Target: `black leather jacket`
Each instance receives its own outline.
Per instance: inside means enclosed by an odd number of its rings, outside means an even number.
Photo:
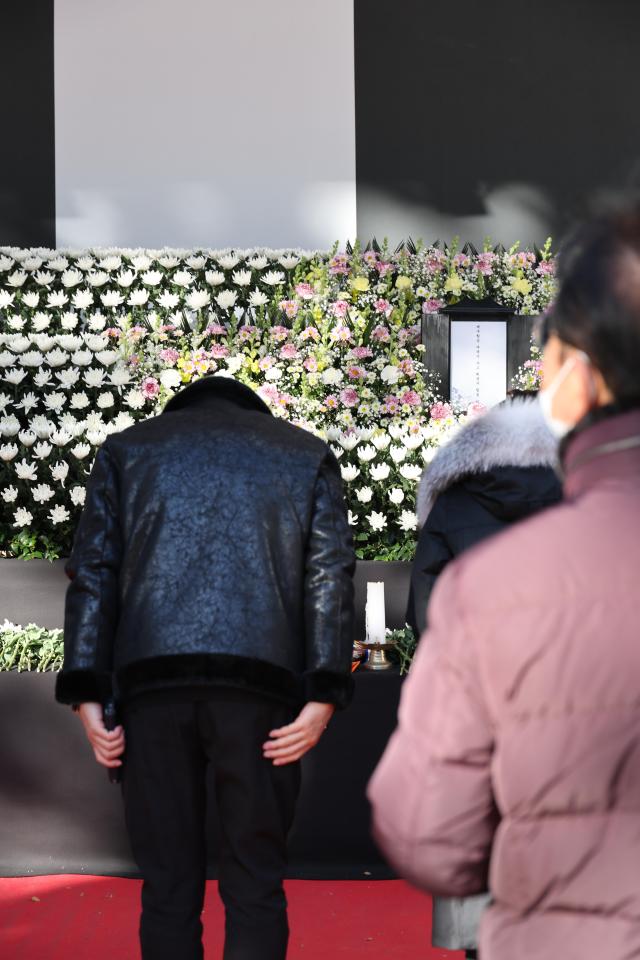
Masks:
[[[105,701],[114,685],[121,698],[152,689],[208,683],[235,685],[297,703],[315,699],[344,706],[350,699],[354,557],[337,460],[320,439],[275,417],[253,392],[227,377],[202,379],[175,396],[162,414],[109,438],[98,453],[88,485],[86,502],[67,569],[71,581],[66,596],[64,668],[58,678],[56,697],[61,702]]]

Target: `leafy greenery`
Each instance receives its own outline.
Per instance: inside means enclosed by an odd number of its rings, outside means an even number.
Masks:
[[[60,558],[62,549],[60,545],[46,535],[33,533],[23,530],[10,542],[10,555],[15,558],[24,560],[39,559],[44,559],[51,562]]]
[[[63,665],[63,630],[49,630],[31,623],[24,627],[5,621],[0,627],[0,672],[15,670],[20,671],[58,671]]]
[[[413,630],[408,624],[403,629],[387,630],[386,637],[386,641],[395,645],[389,652],[389,658],[399,665],[401,676],[405,675],[409,670],[417,648],[418,639]]]

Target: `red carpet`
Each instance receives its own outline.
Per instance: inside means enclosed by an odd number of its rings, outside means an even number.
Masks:
[[[137,921],[140,885],[139,881],[77,876],[0,879],[0,957],[4,960],[138,960]],[[352,960],[460,960],[464,954],[430,948],[430,901],[400,881],[382,882],[326,882],[290,881],[287,886],[290,909],[291,940],[287,960],[332,960],[342,957]],[[209,883],[204,916],[206,957],[210,960],[221,956],[223,917],[215,883]]]

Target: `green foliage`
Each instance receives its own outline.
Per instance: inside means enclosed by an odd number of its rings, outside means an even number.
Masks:
[[[42,559],[52,562],[62,556],[62,546],[45,535],[38,534],[23,530],[10,541],[9,552],[12,557],[25,560]]]
[[[416,651],[418,640],[413,630],[408,624],[404,628],[395,630],[388,630],[386,636],[387,641],[395,645],[389,653],[389,658],[400,666],[400,675],[406,675],[409,670]]]
[[[15,670],[20,671],[34,671],[39,672],[60,670],[63,663],[63,630],[48,630],[31,623],[25,627],[17,626],[6,621],[0,627],[0,672]]]

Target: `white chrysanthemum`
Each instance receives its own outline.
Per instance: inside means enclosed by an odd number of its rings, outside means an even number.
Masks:
[[[20,334],[9,334],[5,336],[5,343],[9,349],[16,353],[20,353],[24,352],[30,348],[31,342],[28,337]]]
[[[160,307],[166,310],[174,310],[180,300],[179,294],[167,291],[165,291],[157,298],[157,302]]]
[[[129,306],[136,307],[140,307],[145,305],[149,299],[149,291],[141,288],[132,291],[127,302]]]
[[[85,367],[92,363],[94,354],[88,350],[78,350],[71,355],[71,362],[74,366]]]
[[[119,359],[120,355],[117,350],[105,350],[95,353],[95,358],[97,361],[105,366],[111,366]]]
[[[403,531],[408,532],[417,529],[417,518],[413,511],[405,510],[401,514],[399,520],[399,525]]]
[[[373,436],[374,431],[374,427],[360,427],[357,431],[360,441],[365,443],[371,440]]]
[[[12,399],[9,394],[4,393],[0,393],[0,413],[4,411],[11,403]]]
[[[30,339],[40,353],[46,353],[56,345],[56,338],[46,334],[40,333],[30,334]]]
[[[49,518],[54,525],[65,522],[70,518],[70,512],[63,506],[57,504],[49,513]]]
[[[50,467],[50,470],[53,480],[62,484],[66,481],[69,469],[68,463],[64,461],[58,461]]]
[[[134,425],[135,422],[133,417],[129,413],[125,412],[120,412],[113,422],[114,425],[118,431],[122,431]]]
[[[45,362],[51,367],[55,368],[64,366],[68,361],[68,354],[61,349],[55,348],[46,354]]]
[[[19,449],[16,444],[4,444],[0,446],[0,459],[4,462],[9,462],[13,460],[18,455]]]
[[[132,409],[137,410],[142,409],[145,405],[145,398],[141,391],[134,388],[128,391],[124,398],[126,404]]]
[[[103,409],[108,409],[114,406],[115,401],[112,393],[107,392],[99,395],[97,399],[97,407],[102,410]]]
[[[370,471],[371,479],[377,482],[382,481],[388,478],[390,471],[390,466],[385,463],[380,463],[371,466]]]
[[[66,403],[66,397],[64,393],[55,392],[45,395],[44,400],[44,405],[47,410],[53,413],[59,413]]]
[[[226,282],[225,274],[219,271],[207,271],[205,274],[205,279],[207,283],[211,286],[219,286]]]
[[[188,288],[195,281],[193,276],[188,270],[180,270],[175,272],[171,280],[172,283],[184,289]]]
[[[371,438],[371,442],[373,443],[377,450],[381,451],[385,450],[389,446],[391,441],[389,436],[384,433],[377,433]]]
[[[14,331],[21,331],[25,326],[26,322],[25,318],[21,317],[18,315],[14,315],[8,318],[7,323],[10,329]]]
[[[6,382],[15,385],[19,385],[28,375],[26,371],[17,368],[13,368],[4,372],[4,378]]]
[[[10,366],[16,361],[16,356],[12,353],[8,351],[2,351],[0,354],[0,367],[5,368]]]
[[[343,457],[345,453],[344,449],[338,447],[332,446],[331,449],[334,454],[338,460]]]
[[[83,443],[85,444],[79,443],[71,449],[71,453],[77,460],[82,460],[89,456],[91,452],[91,448],[89,444]]]
[[[54,275],[47,271],[38,271],[34,277],[36,283],[41,286],[48,286],[52,283],[54,279]]]
[[[390,447],[389,452],[394,462],[398,464],[402,463],[408,455],[408,451],[405,447],[401,446],[394,446],[396,445]]]
[[[186,258],[186,263],[188,267],[194,270],[201,270],[205,266],[206,260],[205,256],[199,255],[193,255]]]
[[[8,276],[6,281],[9,286],[16,288],[22,287],[25,282],[27,278],[27,274],[23,271],[15,271],[10,275]],[[51,281],[53,278],[51,275]]]
[[[376,449],[371,445],[367,444],[363,446],[360,446],[357,450],[357,455],[359,459],[365,462],[368,462],[374,459],[377,453]]]
[[[360,441],[360,436],[355,432],[350,433],[341,433],[336,437],[337,441],[343,449],[350,451],[357,447]]]
[[[278,262],[284,268],[288,270],[294,269],[296,265],[300,262],[300,258],[291,254],[290,256],[281,256]]]
[[[237,374],[244,365],[244,357],[241,355],[235,355],[237,356],[228,357],[226,360],[226,364],[228,372],[233,376],[233,375]]]
[[[61,429],[54,431],[51,435],[50,440],[57,446],[64,446],[70,443],[73,439],[72,435],[67,431],[61,428]]]
[[[424,439],[422,431],[418,431],[417,433],[411,433],[401,438],[401,441],[408,450],[415,450],[422,446]]]
[[[82,348],[84,341],[82,337],[78,335],[68,334],[58,335],[58,345],[64,349],[65,351],[72,352]],[[65,361],[66,363],[66,356]]]
[[[84,380],[88,388],[99,389],[103,386],[103,384],[107,373],[102,369],[98,368],[90,368],[84,372]]]
[[[139,271],[144,271],[148,270],[152,263],[151,258],[145,254],[140,254],[134,257],[133,257],[131,261],[134,268]]]
[[[406,479],[410,481],[415,481],[419,480],[422,474],[422,468],[416,465],[406,464],[400,468],[400,474]]]
[[[43,369],[37,373],[34,377],[34,383],[39,389],[43,389],[51,383],[52,379],[52,372],[46,369]]]
[[[68,388],[74,387],[80,377],[79,369],[72,367],[69,368],[64,369],[56,373],[57,378],[63,387]]]
[[[256,270],[261,270],[265,268],[268,264],[268,257],[261,255],[255,255],[247,262],[251,267]]]
[[[263,291],[255,290],[250,293],[249,298],[249,303],[251,307],[257,308],[265,305],[269,302],[269,298]]]
[[[99,312],[95,312],[88,322],[88,325],[91,332],[100,333],[104,328],[106,326],[107,320],[105,316]]]
[[[233,254],[228,254],[217,258],[217,262],[223,269],[227,270],[231,270],[235,268],[240,261],[240,259],[237,255]]]
[[[15,404],[16,408],[23,410],[27,416],[30,412],[38,406],[39,398],[31,391],[23,395],[20,403]]]
[[[369,487],[364,487],[356,491],[356,496],[359,502],[364,503],[369,503],[373,496],[373,490]]]
[[[79,258],[76,262],[76,266],[85,273],[92,269],[94,263],[94,259],[90,256],[86,255]]]
[[[33,520],[33,515],[29,511],[24,508],[19,508],[14,514],[14,521],[13,526],[20,527],[29,526]]]
[[[169,255],[165,256],[158,257],[158,262],[161,266],[167,270],[175,269],[179,264],[179,259],[174,256]],[[188,265],[191,266],[191,264],[187,261]],[[198,267],[193,269],[199,269]]]
[[[54,495],[54,491],[48,484],[39,484],[33,487],[31,492],[33,498],[36,503],[44,503],[51,499]]]
[[[75,292],[72,299],[73,305],[76,309],[84,310],[90,307],[93,303],[93,295],[90,290],[83,289]]]
[[[18,496],[18,488],[11,486],[9,486],[2,491],[0,495],[5,503],[10,503],[15,502]]]
[[[6,290],[0,289],[0,309],[6,309],[12,305],[15,298],[15,294]]]
[[[82,272],[76,269],[70,269],[63,272],[61,279],[62,285],[66,288],[71,288],[78,285],[83,282],[84,278]]]
[[[101,301],[106,308],[119,308],[124,302],[125,298],[123,294],[116,290],[108,290],[103,293],[100,296]]]
[[[280,380],[284,376],[284,372],[279,366],[275,365],[265,371],[265,379],[270,382],[276,382]]]
[[[38,351],[27,351],[18,359],[21,366],[32,368],[41,366],[44,361],[44,357],[42,353]]]
[[[51,454],[53,447],[48,441],[44,440],[36,443],[33,447],[32,453],[38,460],[45,459]],[[51,436],[52,438],[56,431],[52,431]]]
[[[66,330],[71,330],[75,329],[78,323],[78,317],[71,311],[69,311],[64,313],[61,319],[61,326]]]
[[[103,271],[93,271],[88,273],[86,277],[88,283],[92,286],[97,288],[103,286],[110,281],[109,275]]]
[[[164,369],[159,376],[159,380],[162,386],[170,390],[176,390],[182,382],[180,373],[174,369]]]
[[[46,416],[40,415],[33,418],[30,423],[30,430],[35,433],[37,438],[41,440],[47,439],[56,427]]]
[[[358,524],[358,520],[357,515],[350,510],[348,510],[348,522],[350,526],[355,526]]]
[[[118,255],[110,255],[103,258],[99,261],[99,267],[104,270],[109,272],[113,272],[120,269],[122,265],[122,258]]]
[[[207,306],[210,302],[210,294],[205,291],[198,289],[196,289],[187,296],[186,301],[187,306],[192,310],[198,310]]]
[[[20,430],[20,421],[13,415],[0,419],[0,436],[9,437],[9,438],[17,435]]]
[[[124,270],[119,273],[115,279],[118,285],[123,288],[128,289],[133,283],[135,279],[136,275],[132,270]]]
[[[402,503],[405,499],[405,495],[401,488],[392,488],[389,492],[388,496],[390,500],[394,505],[398,505]]]
[[[115,387],[119,387],[127,385],[131,380],[131,376],[129,370],[123,365],[116,365],[111,372],[109,376],[110,383]]]
[[[373,511],[367,518],[371,527],[375,532],[379,532],[387,526],[387,518],[382,513]]]
[[[360,470],[355,464],[349,464],[341,467],[342,479],[346,482],[352,482],[360,474]]]
[[[89,398],[85,392],[77,392],[72,394],[70,401],[70,408],[73,410],[79,410],[86,409],[90,404]]]
[[[35,464],[24,459],[23,458],[20,462],[15,464],[15,471],[17,476],[21,480],[33,482],[37,479],[37,468]]]
[[[28,447],[32,446],[36,442],[37,438],[35,433],[31,430],[24,430],[19,432],[19,439],[22,445]]]
[[[63,291],[52,291],[47,298],[47,305],[51,308],[63,308],[68,302],[69,298]]]
[[[232,279],[235,285],[243,287],[250,285],[252,275],[250,270],[241,270],[233,272]]]
[[[390,424],[388,428],[388,432],[394,440],[401,440],[405,433],[405,428],[403,425],[395,424]]]
[[[145,285],[154,287],[157,286],[161,283],[163,278],[163,274],[159,271],[153,271],[149,270],[143,273],[142,273],[140,278]]]
[[[86,438],[91,445],[97,447],[103,444],[107,436],[107,430],[105,426],[100,430],[88,430],[86,433]]]
[[[56,255],[49,258],[47,267],[61,273],[67,269],[69,265],[69,260],[65,257]]]
[[[40,299],[40,294],[36,291],[29,291],[22,294],[22,303],[30,309],[35,309],[38,307]]]
[[[86,497],[86,489],[81,486],[76,486],[70,489],[69,494],[72,503],[76,506],[80,506],[84,505]]]
[[[109,348],[109,340],[107,336],[103,335],[98,335],[86,333],[83,336],[84,341],[88,349],[94,352]]]
[[[278,271],[269,271],[261,277],[262,282],[270,286],[276,286],[282,284],[285,280],[285,275]]]
[[[421,456],[424,463],[427,464],[431,462],[435,456],[438,448],[433,446],[425,446],[421,452]]]
[[[229,309],[235,306],[237,299],[237,292],[230,290],[223,290],[215,297],[215,301],[221,309]]]
[[[34,315],[32,322],[32,330],[37,333],[48,329],[51,323],[51,316],[43,312],[39,312]]]

